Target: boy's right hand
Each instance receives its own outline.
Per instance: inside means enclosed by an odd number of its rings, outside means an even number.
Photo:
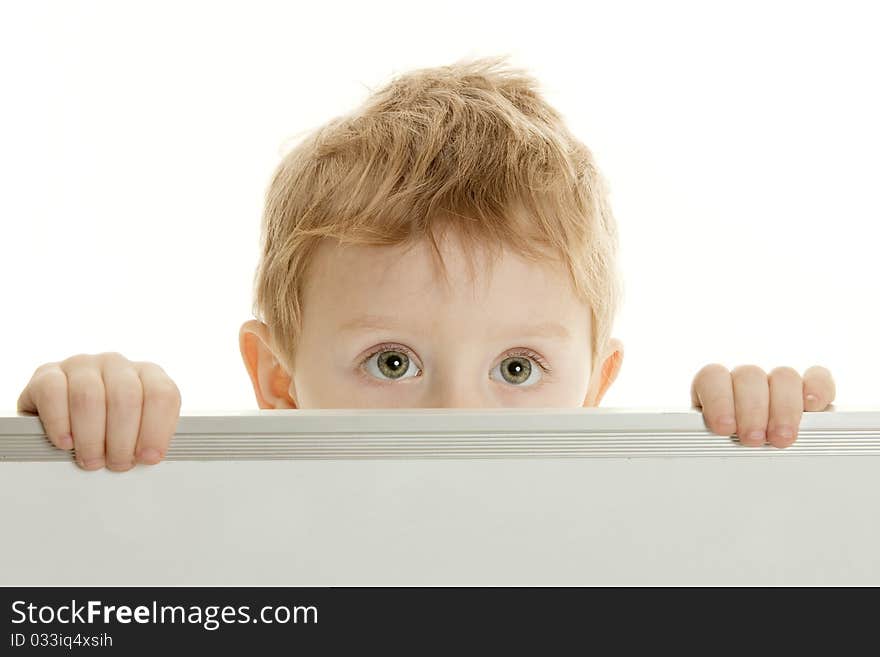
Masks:
[[[161,461],[176,430],[181,404],[180,392],[176,385],[158,365],[148,362],[132,362],[115,352],[93,355],[79,354],[60,362],[47,363],[38,367],[18,399],[17,411],[38,415],[49,438],[56,447],[67,450],[75,447],[77,462],[86,470],[96,470],[106,466],[113,471],[127,471],[136,463],[155,464]]]

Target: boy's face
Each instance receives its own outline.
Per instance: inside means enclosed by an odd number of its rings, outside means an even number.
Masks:
[[[577,298],[562,264],[555,261],[538,264],[523,259],[507,249],[490,270],[479,261],[474,280],[452,230],[437,238],[449,276],[449,289],[435,268],[428,241],[404,252],[404,247],[340,246],[329,240],[321,244],[312,263],[303,298],[303,331],[292,378],[268,347],[268,333],[264,323],[251,319],[240,328],[240,347],[261,408],[576,407],[597,405],[619,370],[623,351],[621,342],[613,338],[603,352],[599,367],[590,367],[591,328],[589,308]]]

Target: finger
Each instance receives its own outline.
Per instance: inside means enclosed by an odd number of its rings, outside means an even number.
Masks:
[[[791,367],[777,367],[769,374],[770,408],[768,431],[768,442],[775,447],[782,448],[790,446],[796,439],[803,412],[803,384],[799,373]]]
[[[56,447],[67,450],[72,449],[74,444],[71,435],[68,402],[68,383],[67,378],[59,363],[48,363],[37,368],[28,384],[20,395],[17,404],[17,411],[37,414],[49,439]]]
[[[77,461],[86,469],[91,470],[102,468],[105,462],[105,439],[106,413],[105,390],[100,370],[94,361],[78,362],[75,357],[61,363],[67,376],[71,427]]]
[[[139,374],[130,361],[119,355],[107,356],[103,362],[103,378],[107,399],[107,415],[106,452],[108,468],[115,471],[127,471],[135,465],[134,455],[140,429],[143,401],[143,391]]]
[[[769,401],[770,395],[767,375],[760,367],[753,365],[744,365],[736,368],[731,372],[734,392],[736,414],[737,432],[741,444],[749,446],[759,446],[765,444],[766,432],[769,417]]]
[[[730,436],[736,433],[736,427],[733,390],[730,372],[723,365],[715,363],[703,367],[695,376],[691,389],[692,405],[703,408],[703,414],[706,422],[713,432],[722,435]]]
[[[149,464],[156,464],[166,455],[168,447],[177,427],[181,401],[180,393],[176,385],[158,365],[147,362],[135,363],[140,376],[144,391],[142,416],[136,454],[139,462]]]
[[[833,402],[836,395],[836,387],[831,374],[827,368],[820,366],[813,366],[804,371],[803,384],[803,408],[808,411],[823,411]]]

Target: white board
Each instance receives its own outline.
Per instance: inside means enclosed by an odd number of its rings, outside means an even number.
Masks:
[[[181,418],[166,462],[122,473],[81,471],[68,454],[50,447],[37,417],[0,417],[0,507],[3,513],[0,548],[0,585],[327,585],[880,584],[880,409],[833,409],[804,414],[797,443],[788,449],[748,448],[707,431],[700,412],[629,409],[467,409],[308,410],[193,413]]]

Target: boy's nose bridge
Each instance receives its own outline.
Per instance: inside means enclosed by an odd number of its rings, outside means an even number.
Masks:
[[[428,399],[424,400],[424,405],[439,408],[485,408],[495,406],[490,402],[488,388],[491,383],[487,372],[483,372],[483,379],[474,378],[471,368],[467,368],[467,372],[456,372],[456,366],[446,368],[445,372],[438,374],[430,386],[427,394]]]
[[[484,401],[482,394],[475,394],[470,391],[453,387],[451,388],[445,388],[429,402],[431,407],[444,408],[486,408],[491,406]]]

